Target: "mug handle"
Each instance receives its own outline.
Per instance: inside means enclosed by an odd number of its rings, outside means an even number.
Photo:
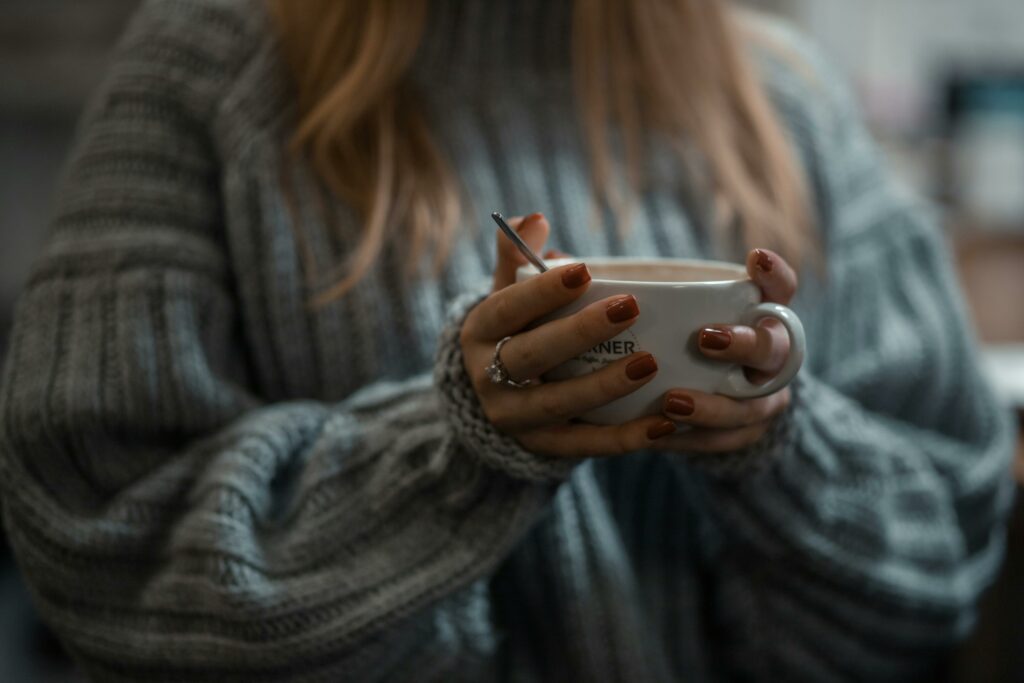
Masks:
[[[735,366],[727,376],[720,393],[733,398],[742,399],[758,398],[775,393],[784,388],[791,382],[801,368],[806,352],[806,342],[803,324],[792,310],[782,305],[773,303],[762,303],[748,309],[741,318],[740,324],[753,326],[766,317],[778,320],[787,330],[790,340],[790,349],[788,357],[783,367],[777,375],[766,383],[760,385],[749,382],[742,366]]]

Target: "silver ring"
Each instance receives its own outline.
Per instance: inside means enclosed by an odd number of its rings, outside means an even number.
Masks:
[[[519,383],[511,378],[507,369],[501,360],[500,355],[502,347],[512,339],[507,336],[498,342],[495,348],[491,364],[484,369],[488,377],[492,383],[504,385],[519,389],[526,388],[531,384],[530,379]]]

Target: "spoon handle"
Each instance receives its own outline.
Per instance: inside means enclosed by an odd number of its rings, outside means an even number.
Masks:
[[[541,258],[534,253],[530,248],[507,223],[499,212],[493,212],[491,215],[500,228],[526,258],[542,273],[548,271],[549,269]]]

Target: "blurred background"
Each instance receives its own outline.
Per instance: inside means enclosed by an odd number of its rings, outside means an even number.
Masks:
[[[1024,411],[1024,1],[1008,0],[751,0],[750,4],[787,16],[816,38],[855,85],[866,117],[899,174],[945,209],[948,232],[991,376],[1021,416]],[[45,233],[52,194],[82,106],[102,76],[111,49],[137,0],[0,0],[0,360],[5,346],[15,298]],[[1019,502],[1006,567],[984,604],[982,618],[974,638],[947,665],[945,681],[1024,681],[1024,526]],[[0,550],[0,681],[33,683],[79,681],[57,644],[36,619],[7,549]],[[1014,476],[1024,486],[1024,455],[1019,455]]]

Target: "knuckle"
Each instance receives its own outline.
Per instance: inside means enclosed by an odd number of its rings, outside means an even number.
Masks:
[[[532,433],[527,433],[516,437],[515,440],[526,450],[536,454],[548,456],[556,456],[560,455],[558,448],[548,440],[541,438],[537,435]]]
[[[762,422],[754,427],[749,433],[747,437],[748,439],[748,445],[754,445],[763,439],[766,435],[769,429],[769,422]]]
[[[499,411],[492,401],[481,400],[481,407],[487,421],[497,428],[501,422],[502,417]]]
[[[623,426],[615,430],[613,441],[617,453],[626,453],[640,448],[647,442],[646,435],[641,439],[641,433],[636,429],[630,429],[629,427]]]
[[[574,444],[556,442],[552,442],[548,437],[532,437],[534,438],[518,440],[526,450],[535,454],[554,459],[569,459],[583,457],[585,454],[582,448]]]
[[[745,424],[751,424],[757,423],[769,418],[773,412],[774,404],[774,400],[770,398],[765,399],[755,399],[747,402],[747,408],[745,416]]]
[[[482,303],[473,308],[466,317],[459,331],[458,337],[460,345],[465,347],[475,339],[480,313],[480,309],[484,304]]]
[[[552,301],[564,301],[568,293],[573,290],[568,290],[563,282],[563,275],[572,265],[567,265],[550,270],[538,279],[542,285],[544,290],[544,294],[552,298]]]
[[[553,418],[560,421],[568,419],[573,416],[573,412],[564,397],[554,391],[542,392],[538,405],[546,417]]]
[[[775,347],[773,332],[769,327],[762,325],[757,327],[755,341],[753,351],[753,355],[759,363],[764,363],[771,359]]]
[[[571,333],[576,339],[582,342],[589,341],[593,336],[593,327],[587,313],[582,311],[571,316]]]
[[[788,335],[783,333],[778,336],[773,346],[775,350],[775,355],[779,361],[783,361],[789,356],[791,345]]]
[[[788,387],[779,392],[779,412],[782,412],[789,408],[792,402],[792,390]]]
[[[749,423],[750,408],[742,404],[730,403],[724,402],[715,402],[712,407],[705,404],[702,423],[712,427],[729,429]]]
[[[519,339],[513,338],[504,349],[507,354],[503,353],[503,359],[506,367],[520,369],[524,371],[528,371],[532,370],[538,361],[538,355],[536,347],[532,344],[522,341],[516,343]],[[512,373],[514,378],[518,380],[528,379]]]
[[[585,457],[592,454],[591,449],[588,449],[584,442],[573,440],[562,444],[557,450],[558,455],[569,458],[578,458]]]
[[[505,433],[511,431],[513,424],[511,412],[507,408],[501,401],[484,401],[482,405],[486,419],[499,431]]]
[[[791,401],[791,394],[788,388],[775,394],[765,401],[767,404],[761,417],[762,421],[769,421],[777,417],[787,410]]]
[[[597,393],[602,398],[616,398],[620,396],[627,390],[628,386],[625,372],[620,368],[611,366],[598,372],[593,375]]]
[[[465,372],[469,379],[472,388],[478,398],[484,396],[485,382],[486,378],[482,369],[478,367],[472,353],[463,353],[462,365]]]
[[[504,234],[499,228],[495,232],[495,242],[498,247],[498,255],[500,259],[505,260],[514,259],[515,246]]]
[[[796,292],[799,286],[799,277],[797,272],[787,263],[783,260],[784,266],[781,270],[781,287],[785,293],[791,296]]]
[[[731,360],[735,362],[746,363],[752,356],[756,347],[756,334],[751,328],[744,326],[736,326],[729,329],[732,339],[731,343],[727,349],[721,350],[710,349],[701,345],[701,351],[724,360]]]
[[[759,423],[748,428],[736,430],[732,436],[721,445],[721,450],[738,450],[752,446],[759,442],[764,436],[767,431],[767,425],[763,423]]]
[[[541,283],[543,286],[538,288],[541,290],[537,295],[543,297],[550,305],[552,309],[557,307],[564,302],[566,289],[562,284],[560,277],[551,277]],[[547,271],[550,273],[554,271]]]
[[[492,312],[492,318],[497,321],[506,321],[510,319],[514,312],[512,302],[508,296],[499,295],[493,297],[491,304]]]
[[[466,363],[463,364],[469,377],[471,386],[478,399],[482,402],[485,394],[486,386],[488,382],[481,372],[475,370]]]

